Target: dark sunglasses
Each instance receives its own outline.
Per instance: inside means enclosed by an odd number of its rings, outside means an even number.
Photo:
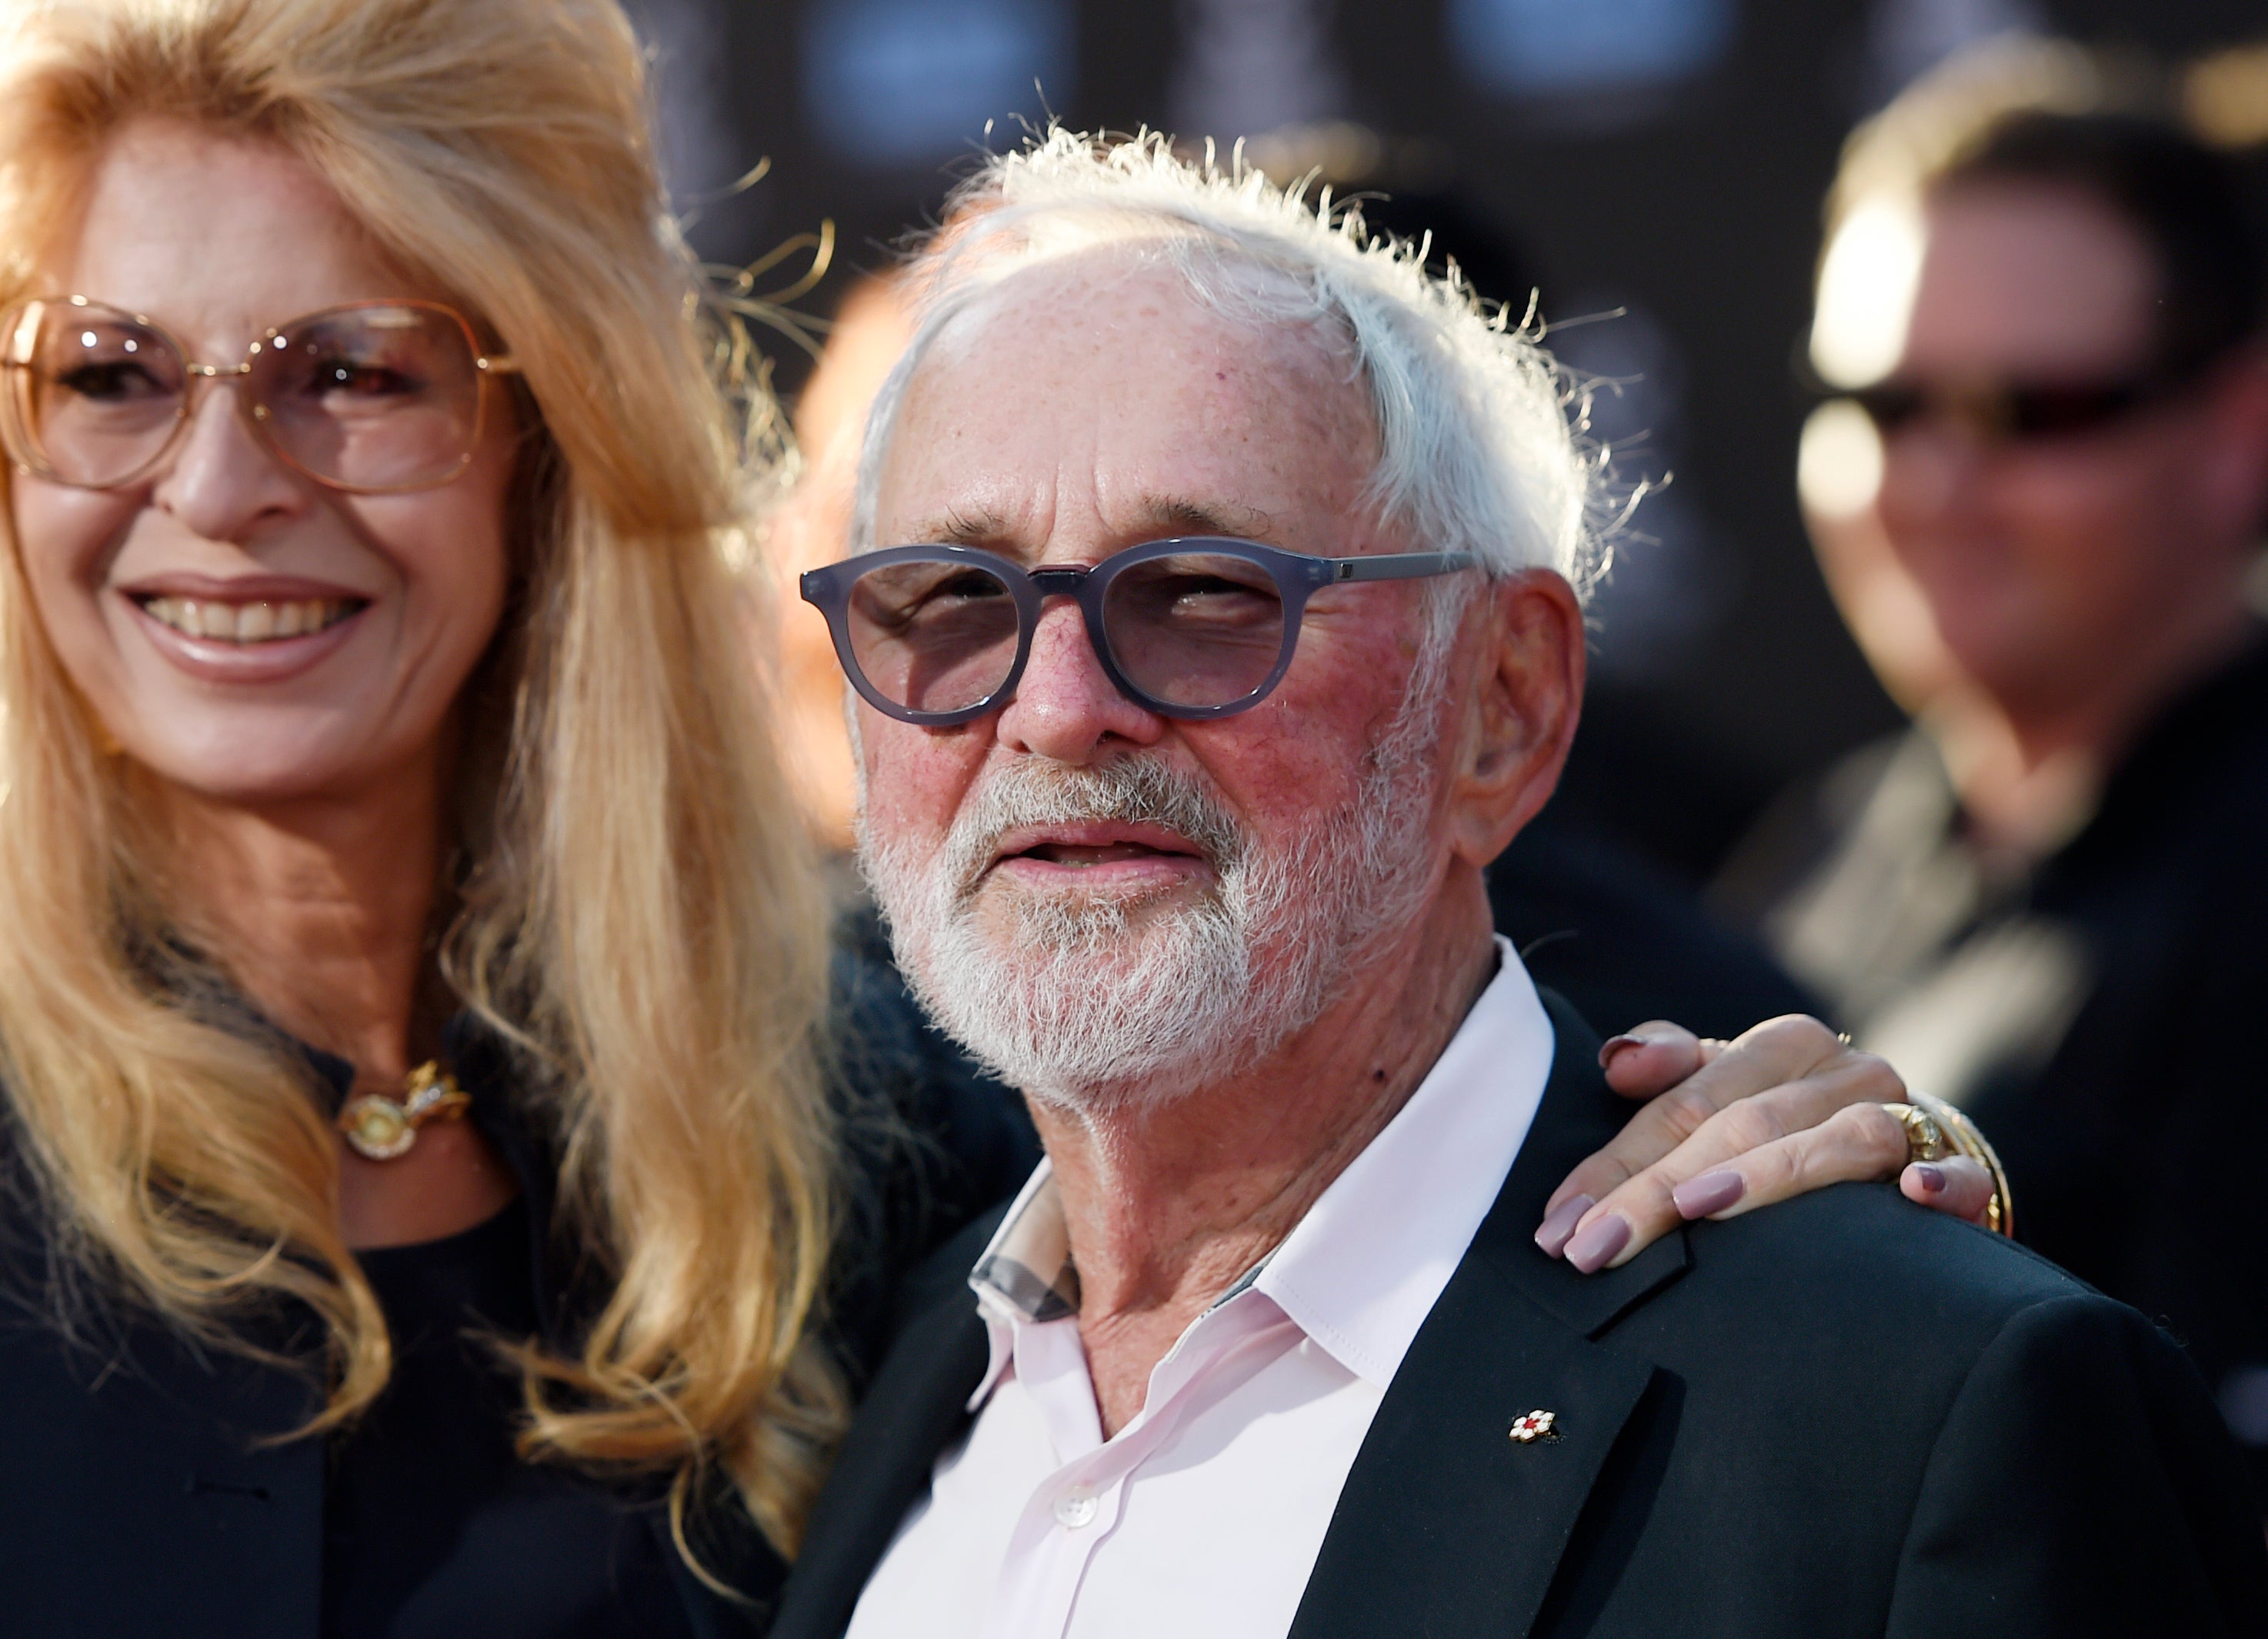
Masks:
[[[972,720],[1009,700],[1025,668],[1045,598],[1076,599],[1099,664],[1122,694],[1157,714],[1191,720],[1226,717],[1255,706],[1278,684],[1292,661],[1307,599],[1327,585],[1432,578],[1477,566],[1475,554],[1454,552],[1322,557],[1229,538],[1195,537],[1153,541],[1112,554],[1097,564],[1023,567],[998,553],[961,545],[906,545],[874,551],[802,574],[800,595],[827,616],[837,654],[852,685],[876,709],[908,723],[944,727]]]
[[[2190,373],[2158,371],[2124,380],[2053,384],[1983,384],[1956,387],[1891,380],[1848,393],[1885,437],[1904,431],[1927,417],[1936,417],[1987,442],[2043,442],[2101,432],[2178,393]]]

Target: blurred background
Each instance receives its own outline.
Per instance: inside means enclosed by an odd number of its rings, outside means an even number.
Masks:
[[[1557,806],[1696,883],[1710,878],[1773,792],[1901,721],[1829,603],[1799,515],[1793,473],[1807,401],[1797,366],[1809,323],[1823,196],[1851,127],[1951,54],[2010,31],[2051,31],[2185,69],[2268,36],[2258,0],[633,0],[654,52],[666,161],[697,248],[715,262],[742,264],[795,244],[759,289],[790,285],[811,263],[810,236],[832,225],[831,264],[796,309],[824,321],[909,228],[926,222],[979,146],[1012,144],[1025,122],[1054,114],[1080,129],[1151,127],[1248,147],[1270,169],[1320,167],[1339,185],[1391,196],[1370,214],[1396,230],[1431,230],[1484,293],[1523,305],[1534,289],[1556,353],[1606,381],[1594,413],[1625,482],[1654,482],[1595,603],[1594,681],[1584,737]],[[779,385],[792,405],[811,361],[776,337]]]

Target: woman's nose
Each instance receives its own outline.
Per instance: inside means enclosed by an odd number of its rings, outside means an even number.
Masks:
[[[301,509],[306,504],[306,485],[258,437],[250,424],[240,377],[207,378],[169,462],[153,486],[151,501],[200,536],[218,541],[237,538],[261,519]]]

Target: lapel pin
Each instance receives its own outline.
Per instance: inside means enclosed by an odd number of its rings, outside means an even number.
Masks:
[[[1538,1408],[1513,1420],[1509,1431],[1509,1438],[1513,1443],[1525,1444],[1539,1442],[1555,1443],[1559,1439],[1555,1412]]]

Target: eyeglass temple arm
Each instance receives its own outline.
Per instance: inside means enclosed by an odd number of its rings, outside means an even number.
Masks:
[[[1479,566],[1481,561],[1477,554],[1468,552],[1391,554],[1344,557],[1329,560],[1333,582],[1382,581],[1428,578]]]

